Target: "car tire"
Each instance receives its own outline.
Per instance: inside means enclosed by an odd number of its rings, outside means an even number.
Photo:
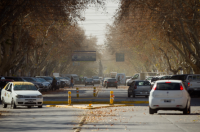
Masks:
[[[13,99],[12,98],[11,105],[11,109],[15,109],[16,107],[16,105]]]
[[[189,114],[190,114],[190,107],[189,105],[189,109],[187,105],[186,108],[183,109],[183,113],[184,115]]]
[[[148,98],[148,96],[145,96],[145,98]]]
[[[149,114],[154,114],[155,112],[155,110],[150,108],[149,106]],[[157,113],[157,112],[156,111],[156,113]]]
[[[128,94],[128,97],[130,97],[130,94]]]
[[[135,98],[135,94],[132,94],[132,97]]]
[[[41,105],[39,106],[38,107],[38,108],[42,108],[42,105]]]
[[[7,108],[7,104],[5,102],[3,97],[2,100],[2,104],[3,108]]]
[[[27,106],[27,108],[31,108],[31,106]]]

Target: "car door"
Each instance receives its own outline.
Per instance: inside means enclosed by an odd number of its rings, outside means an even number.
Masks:
[[[196,84],[198,89],[200,89],[200,75],[197,75],[197,76],[196,80],[197,78]]]
[[[2,92],[4,99],[4,100],[7,104],[8,102],[8,91],[7,91],[9,88],[11,83],[8,83],[4,90],[3,89],[3,94]]]
[[[11,82],[7,90],[7,103],[11,103],[12,97],[12,92],[13,88],[12,90],[13,84]]]

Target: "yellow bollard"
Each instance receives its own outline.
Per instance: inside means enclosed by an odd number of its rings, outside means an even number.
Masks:
[[[96,97],[96,87],[94,87],[93,96]]]
[[[79,88],[76,88],[77,98],[79,98]]]
[[[71,91],[68,91],[68,105],[71,105]]]
[[[110,105],[113,105],[114,100],[114,96],[113,93],[115,92],[111,91],[110,92]]]

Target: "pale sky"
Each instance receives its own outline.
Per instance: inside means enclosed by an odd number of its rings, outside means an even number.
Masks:
[[[81,27],[85,30],[86,36],[88,36],[89,38],[90,35],[95,36],[98,38],[98,43],[99,45],[104,44],[105,35],[106,31],[106,24],[112,24],[114,17],[113,19],[115,12],[116,14],[116,10],[118,7],[119,3],[115,0],[115,3],[114,1],[110,1],[106,2],[106,11],[104,11],[101,9],[97,10],[97,9],[93,4],[93,7],[88,8],[83,14],[84,17],[85,15],[85,21],[81,22],[78,22]]]

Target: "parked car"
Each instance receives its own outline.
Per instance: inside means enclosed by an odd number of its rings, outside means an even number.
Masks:
[[[94,83],[92,78],[87,78],[85,82],[85,86],[88,85],[93,85],[94,87]]]
[[[106,88],[110,87],[114,87],[118,88],[117,80],[113,78],[109,79],[107,79],[106,84]]]
[[[24,80],[20,77],[5,77],[5,79],[10,79],[16,81],[22,81]]]
[[[133,99],[135,96],[143,96],[148,97],[151,90],[151,85],[149,81],[144,81],[134,80],[130,85],[128,89],[128,96],[129,98],[132,94]]]
[[[23,77],[23,79],[22,77],[23,81],[28,82],[30,82],[34,84],[35,86],[36,84],[36,86],[40,92],[45,91],[45,86],[42,84],[44,83],[38,82],[32,77]]]
[[[94,84],[100,84],[100,80],[98,76],[94,76],[92,77]]]
[[[14,109],[18,106],[28,106],[26,107],[31,108],[31,106],[39,106],[37,107],[42,108],[43,102],[43,98],[41,93],[39,92],[34,84],[29,82],[9,82],[2,91],[1,97],[2,101],[3,108],[6,108],[9,103],[12,106],[10,107]]]
[[[43,84],[43,90],[46,91],[50,90],[51,86],[50,82],[49,82],[42,78],[38,78],[37,77],[33,78],[35,81]]]
[[[158,110],[176,110],[183,111],[183,114],[190,114],[190,103],[191,99],[189,94],[186,89],[181,80],[158,80],[160,81],[156,81],[150,93],[149,100],[149,113],[152,114],[157,113]]]
[[[63,87],[68,86],[70,85],[70,81],[62,77],[55,77],[55,78],[60,80],[61,86],[61,88],[65,88]]]

